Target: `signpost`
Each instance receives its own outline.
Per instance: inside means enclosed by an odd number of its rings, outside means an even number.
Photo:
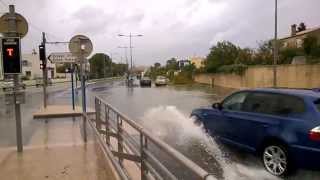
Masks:
[[[76,63],[77,59],[78,58],[71,53],[69,52],[57,52],[55,53],[51,53],[48,57],[49,61],[52,63]]]
[[[73,37],[72,37],[69,44],[69,49],[71,53],[79,58],[80,70],[81,83],[82,99],[82,108],[84,116],[83,117],[83,123],[84,137],[84,141],[87,142],[86,123],[86,107],[85,80],[85,72],[84,74],[85,68],[85,58],[89,56],[92,52],[93,48],[91,40],[87,37],[83,35],[77,35]]]
[[[0,17],[0,32],[6,37],[2,40],[2,44],[3,70],[5,75],[8,74],[8,75],[13,74],[14,80],[14,86],[13,97],[15,109],[16,127],[17,149],[18,153],[23,151],[22,135],[21,112],[20,106],[21,102],[19,96],[24,96],[20,94],[20,83],[19,74],[21,73],[20,38],[22,38],[27,34],[28,30],[28,24],[25,18],[19,14],[15,12],[15,8],[14,5],[9,5],[9,13],[5,13],[4,15]]]
[[[82,98],[82,105],[83,113],[86,113],[86,103],[85,84],[85,58],[89,56],[92,53],[93,47],[91,40],[87,37],[83,35],[77,35],[73,37],[72,37],[69,44],[69,49],[70,51],[73,55],[78,57],[80,66],[80,76],[81,80]]]

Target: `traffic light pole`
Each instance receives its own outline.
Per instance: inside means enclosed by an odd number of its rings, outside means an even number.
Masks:
[[[46,33],[42,32],[42,45],[44,49],[44,57],[45,57],[42,61],[43,67],[42,65],[43,79],[43,105],[45,109],[47,106],[47,69],[46,65],[47,66],[46,49],[46,39],[45,34]]]
[[[13,94],[15,110],[16,126],[16,131],[17,147],[17,151],[19,152],[23,152],[22,132],[21,114],[21,110],[20,103],[18,100],[17,95],[17,91],[19,91],[20,83],[19,74],[14,74],[14,89]],[[17,20],[15,14],[15,9],[14,5],[9,5],[9,13],[10,17],[8,20],[9,33],[6,35],[9,37],[16,37],[18,36],[17,29]]]

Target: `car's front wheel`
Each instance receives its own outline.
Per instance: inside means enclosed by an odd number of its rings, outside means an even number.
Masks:
[[[264,149],[262,155],[262,160],[264,165],[268,172],[276,176],[283,176],[287,174],[288,173],[289,165],[289,155],[285,146],[278,144],[270,144],[272,145],[267,145]]]

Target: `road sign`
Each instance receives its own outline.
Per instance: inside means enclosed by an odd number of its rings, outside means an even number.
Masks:
[[[3,68],[4,74],[20,74],[21,72],[21,62],[20,43],[20,38],[14,37],[7,37],[2,39],[2,52]]]
[[[87,37],[83,35],[77,35],[73,37],[72,37],[69,44],[69,49],[72,54],[76,56],[80,56],[82,51],[82,56],[85,57],[87,57],[92,53],[93,47],[91,40]]]
[[[72,53],[68,52],[59,52],[55,53],[51,53],[48,57],[48,58],[51,62],[52,63],[75,63],[77,59],[77,57],[75,57]]]
[[[20,38],[24,38],[28,31],[28,24],[25,18],[21,15],[17,13],[15,13],[16,23],[16,32],[19,34]],[[7,34],[5,33],[10,33],[9,26],[10,13],[6,13],[0,17],[0,33]]]

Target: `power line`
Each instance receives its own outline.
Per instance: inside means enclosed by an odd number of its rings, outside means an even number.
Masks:
[[[49,35],[49,37],[53,37],[51,38],[59,40],[64,39],[62,38],[57,36],[51,33],[49,33],[35,25],[29,22],[30,26],[32,27],[36,30],[41,33],[44,32],[46,32],[46,35]]]

